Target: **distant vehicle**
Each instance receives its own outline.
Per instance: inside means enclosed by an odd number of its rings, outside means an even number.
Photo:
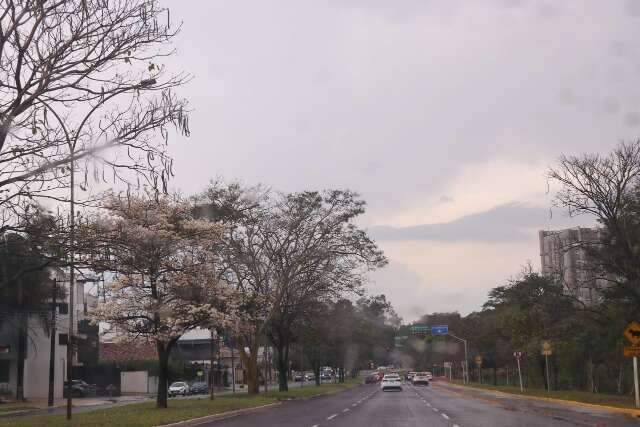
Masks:
[[[410,373],[409,371],[406,377],[406,380],[409,381],[411,381],[413,377],[414,377],[416,373],[415,371],[411,371]]]
[[[321,380],[328,381],[332,380],[333,377],[332,376],[331,372],[325,371],[320,374]]]
[[[189,392],[189,387],[187,383],[185,382],[175,382],[170,385],[168,392],[169,396],[173,396],[180,395],[185,396],[190,393]]]
[[[431,381],[433,378],[433,376],[431,372],[425,372],[426,376],[427,376],[429,381]]]
[[[305,374],[305,380],[308,381],[314,381],[315,379],[315,374],[313,373],[309,373]]]
[[[414,376],[412,380],[412,384],[417,386],[420,385],[428,386],[429,384],[429,379],[426,372],[419,372],[414,375]]]
[[[196,382],[192,383],[189,389],[190,393],[191,394],[195,395],[200,394],[207,394],[209,390],[206,382]]]
[[[385,374],[381,382],[381,387],[382,391],[393,390],[397,390],[402,391],[402,382],[400,376],[397,374]]]
[[[293,378],[294,382],[302,382],[304,378],[302,373],[296,373]]]
[[[90,385],[82,380],[72,380],[71,384],[72,394],[73,397],[84,397],[89,396],[95,393],[95,386]],[[65,384],[64,394],[67,395],[68,380]]]
[[[365,377],[365,384],[369,384],[376,383],[380,380],[376,374],[370,374]]]

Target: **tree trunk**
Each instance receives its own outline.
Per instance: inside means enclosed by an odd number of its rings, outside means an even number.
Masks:
[[[164,343],[158,342],[157,345],[157,349],[159,361],[159,371],[158,390],[156,404],[156,408],[167,408],[168,379],[169,370],[168,365],[170,350]]]
[[[17,382],[16,399],[19,401],[25,401],[24,392],[24,372],[26,353],[27,336],[26,314],[22,311],[24,310],[23,297],[23,285],[22,278],[18,278],[18,305],[19,309],[18,318],[18,337]],[[70,382],[72,378],[71,375],[68,375]],[[70,341],[67,345],[71,345]]]
[[[314,365],[314,373],[316,386],[320,386],[321,385],[320,370],[320,363],[316,362]]]
[[[494,363],[493,372],[493,385],[496,386],[497,386],[497,368]],[[446,377],[446,372],[445,375]]]
[[[279,387],[279,391],[288,391],[288,379],[287,374],[288,358],[284,355],[282,350],[278,349],[278,355],[277,359],[279,376],[278,377]]]

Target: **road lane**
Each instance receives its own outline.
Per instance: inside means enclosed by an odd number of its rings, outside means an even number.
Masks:
[[[481,390],[462,388],[437,383],[427,387],[416,387],[406,384],[402,392],[381,392],[378,385],[365,385],[336,394],[305,400],[285,401],[282,405],[235,417],[204,424],[211,427],[262,427],[266,426],[301,427],[407,427],[423,426],[444,427],[557,427],[582,426],[640,427],[640,421],[625,415],[581,407],[495,394]]]
[[[551,426],[585,426],[634,427],[640,426],[640,420],[634,420],[629,416],[604,410],[538,400],[530,399],[467,388],[462,388],[436,382],[428,387],[411,387],[433,406],[446,413],[452,422],[462,427],[467,426],[489,427],[516,426],[538,427]]]
[[[343,414],[339,417],[324,425],[334,427],[419,427],[429,426],[436,427],[449,427],[453,425],[438,413],[426,405],[426,400],[417,393],[410,387],[405,386],[402,392],[394,391],[383,392],[379,391],[368,400],[347,414]]]
[[[220,427],[259,427],[272,426],[295,427],[303,426],[308,427],[324,425],[336,418],[346,416],[344,409],[352,408],[352,412],[357,411],[359,405],[363,405],[378,392],[378,385],[364,385],[335,394],[303,400],[286,401],[281,405],[252,413],[212,422],[202,425]]]

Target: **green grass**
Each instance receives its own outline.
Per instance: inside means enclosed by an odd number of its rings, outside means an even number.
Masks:
[[[312,385],[307,385],[302,388],[293,388],[288,392],[280,392],[274,391],[264,394],[251,396],[244,394],[219,396],[213,401],[206,399],[169,399],[169,408],[160,410],[155,408],[155,402],[140,403],[83,413],[74,414],[71,422],[67,422],[65,415],[23,417],[10,419],[0,419],[0,426],[24,427],[29,426],[64,427],[72,426],[93,427],[118,426],[137,427],[149,427],[241,409],[250,408],[275,403],[279,400],[297,398],[308,398],[318,395],[337,392],[359,385],[360,381],[350,380],[342,384],[324,384],[319,387]]]
[[[0,404],[0,413],[10,412],[24,410],[26,410],[37,409],[32,406],[27,405],[18,403],[11,403],[7,404]]]
[[[561,390],[548,392],[544,389],[530,388],[525,388],[522,394],[518,386],[496,386],[484,384],[472,383],[467,385],[470,387],[491,390],[520,395],[540,397],[548,397],[561,400],[574,401],[585,403],[635,409],[633,396],[598,393],[592,393],[584,391],[572,390]],[[453,381],[459,385],[464,385],[459,381]]]

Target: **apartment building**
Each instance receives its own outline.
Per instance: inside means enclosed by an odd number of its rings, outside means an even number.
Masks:
[[[539,231],[540,254],[541,260],[541,272],[543,276],[550,277],[563,285],[564,291],[586,305],[597,304],[601,299],[600,290],[608,283],[599,277],[594,270],[594,265],[585,249],[596,244],[601,240],[601,229],[595,228],[576,227],[568,229],[552,231]]]
[[[0,324],[0,397],[12,399],[19,395],[19,373],[18,352],[20,336],[18,325],[23,321],[27,331],[24,342],[25,351],[22,393],[25,399],[44,399],[48,398],[50,362],[52,354],[54,363],[54,398],[63,398],[63,386],[67,376],[66,370],[67,348],[69,333],[69,291],[67,297],[53,306],[52,300],[48,311],[33,311],[21,313],[15,312],[3,312]],[[97,327],[90,325],[88,314],[91,307],[97,302],[94,296],[85,292],[86,279],[81,279],[76,281],[74,306],[75,322],[74,335],[78,337],[78,346],[81,350],[74,354],[74,366],[80,365],[87,360],[86,354],[91,355],[94,346],[96,361],[98,340]],[[67,273],[60,269],[50,269],[50,277],[60,287],[69,288],[69,281]],[[52,331],[55,326],[55,333],[52,353]]]

